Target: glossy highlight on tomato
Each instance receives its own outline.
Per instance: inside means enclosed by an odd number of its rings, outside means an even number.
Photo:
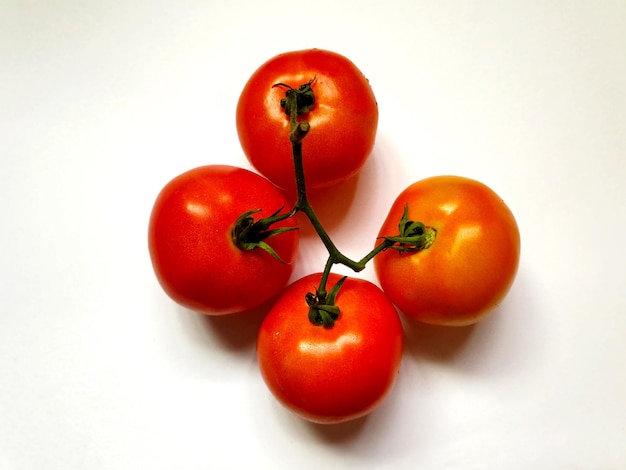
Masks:
[[[251,309],[273,298],[285,287],[292,273],[298,242],[298,231],[288,231],[267,239],[267,243],[272,247],[283,263],[263,249],[241,250],[233,240],[233,227],[239,216],[249,211],[260,209],[254,216],[256,221],[288,206],[284,195],[266,179],[248,170],[226,165],[207,165],[190,170],[174,178],[161,191],[154,204],[149,223],[148,237],[151,260],[157,278],[164,290],[174,301],[192,310],[209,315],[223,315]],[[296,227],[295,218],[290,218],[276,224],[273,228]]]
[[[393,235],[398,232],[398,224],[407,206],[409,220],[421,222],[435,231],[435,239],[431,246],[416,252],[402,252],[389,248],[374,259],[375,270],[381,287],[401,312],[414,319],[430,324],[463,326],[479,321],[501,302],[511,287],[518,269],[520,253],[520,233],[514,216],[502,199],[491,189],[478,181],[458,176],[436,176],[416,182],[403,191],[394,202],[379,232],[380,237]]]
[[[373,149],[378,123],[378,109],[375,97],[368,81],[361,71],[347,58],[334,52],[318,49],[310,49],[284,53],[271,58],[256,70],[245,85],[239,98],[236,114],[237,131],[242,148],[249,161],[259,172],[283,189],[295,190],[293,157],[289,139],[290,129],[290,117],[280,105],[281,99],[285,97],[285,87],[273,85],[282,84],[296,89],[310,82],[316,99],[311,109],[299,118],[310,123],[311,129],[303,143],[304,170],[308,189],[313,190],[335,185],[356,174],[363,165]]]
[[[379,405],[392,387],[399,372],[403,348],[403,328],[395,308],[379,288],[366,280],[348,277],[338,292],[335,304],[340,308],[339,317],[329,329],[309,322],[305,295],[317,287],[322,274],[311,274],[291,284],[279,298],[262,323],[258,336],[257,355],[262,376],[272,393],[285,407],[306,420],[326,424],[343,422],[366,415]],[[333,285],[342,277],[331,273],[328,285]]]

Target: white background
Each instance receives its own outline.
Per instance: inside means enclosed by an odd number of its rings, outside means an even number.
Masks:
[[[626,3],[622,1],[326,1],[303,2],[184,0],[137,1],[1,0],[0,19],[0,469],[245,469],[249,468],[472,469],[626,469],[626,215]],[[208,163],[226,163],[250,168],[238,144],[234,121],[235,105],[244,82],[261,63],[280,52],[311,47],[330,49],[350,57],[369,79],[379,102],[380,120],[376,148],[358,178],[317,200],[319,213],[338,246],[354,258],[368,251],[392,200],[409,183],[434,174],[458,174],[480,179],[499,193],[516,215],[522,233],[522,259],[516,283],[501,308],[476,328],[440,329],[407,323],[405,357],[397,384],[383,405],[365,420],[326,428],[299,421],[278,405],[264,386],[255,363],[255,336],[262,314],[208,319],[174,305],[159,288],[149,262],[146,239],[148,217],[156,194],[169,179],[188,169]],[[326,252],[305,227],[295,277],[322,270]],[[371,265],[359,276],[375,281]]]

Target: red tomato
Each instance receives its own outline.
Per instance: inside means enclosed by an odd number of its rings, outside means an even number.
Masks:
[[[375,270],[382,288],[399,310],[408,316],[426,323],[445,325],[467,325],[479,321],[503,299],[514,281],[518,267],[520,252],[520,235],[516,221],[510,210],[496,193],[480,182],[466,178],[453,176],[437,176],[418,181],[406,189],[398,196],[380,230],[379,237],[398,235],[398,225],[407,204],[409,220],[421,222],[435,231],[434,241],[430,247],[416,252],[402,252],[390,248],[373,258]]]
[[[253,218],[266,217],[288,205],[283,194],[266,179],[248,170],[224,165],[209,165],[190,170],[173,179],[162,189],[155,202],[149,222],[149,250],[156,275],[165,292],[178,303],[188,308],[202,313],[214,315],[233,313],[250,309],[267,301],[285,287],[291,275],[298,242],[297,231],[285,232],[265,240],[285,263],[278,260],[262,249],[242,250],[233,241],[233,227],[239,216],[251,210],[261,209]],[[293,217],[271,227],[296,227]]]
[[[403,329],[395,308],[378,287],[367,281],[348,277],[336,296],[335,304],[341,311],[332,328],[313,325],[308,318],[308,305],[305,299],[306,293],[315,291],[322,274],[312,274],[291,284],[277,301],[262,323],[258,336],[257,355],[262,375],[270,390],[283,405],[302,418],[318,423],[336,423],[353,419],[368,414],[380,403],[390,390],[399,371],[403,347]],[[329,287],[340,279],[340,275],[330,274]]]
[[[303,159],[307,188],[312,190],[337,184],[357,173],[365,162],[373,147],[378,123],[378,110],[376,100],[368,81],[356,66],[344,56],[324,50],[311,49],[285,53],[272,58],[256,70],[244,87],[237,106],[236,121],[239,138],[244,152],[251,163],[257,170],[281,188],[291,190],[295,189],[294,168],[290,139],[290,118],[280,104],[285,95],[285,88],[272,86],[281,83],[296,89],[312,80],[311,86],[316,99],[310,110],[300,117],[310,123],[311,129],[303,143]]]

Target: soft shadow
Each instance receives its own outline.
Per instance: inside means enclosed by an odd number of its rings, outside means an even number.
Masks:
[[[366,425],[369,415],[342,423],[334,424],[321,424],[309,422],[305,423],[313,436],[326,444],[341,445],[351,442],[360,436]]]
[[[405,335],[405,351],[412,356],[419,358],[425,358],[443,362],[452,360],[462,352],[469,339],[475,331],[476,325],[460,327],[430,325],[422,323],[409,319],[403,319]]]
[[[200,315],[201,323],[211,336],[218,340],[223,347],[234,352],[245,350],[255,346],[257,339],[259,329],[262,322],[272,305],[272,301],[270,301],[256,308],[236,314],[216,316]]]
[[[341,223],[345,218],[353,202],[359,181],[360,174],[358,174],[341,184],[325,189],[307,193],[309,201],[318,218],[327,231],[331,231]],[[313,228],[306,218],[303,214],[298,214],[298,219],[301,236],[306,237],[313,236],[317,236]]]

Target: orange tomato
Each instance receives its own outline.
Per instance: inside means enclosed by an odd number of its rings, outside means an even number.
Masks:
[[[416,182],[403,191],[393,204],[379,232],[380,237],[398,235],[398,225],[408,204],[408,220],[421,222],[432,229],[435,237],[432,245],[422,250],[404,252],[391,248],[374,257],[375,271],[382,288],[399,310],[407,316],[422,322],[441,325],[468,325],[480,320],[502,301],[512,285],[518,269],[520,254],[520,233],[514,216],[502,199],[486,185],[468,178],[453,176],[436,176]]]

